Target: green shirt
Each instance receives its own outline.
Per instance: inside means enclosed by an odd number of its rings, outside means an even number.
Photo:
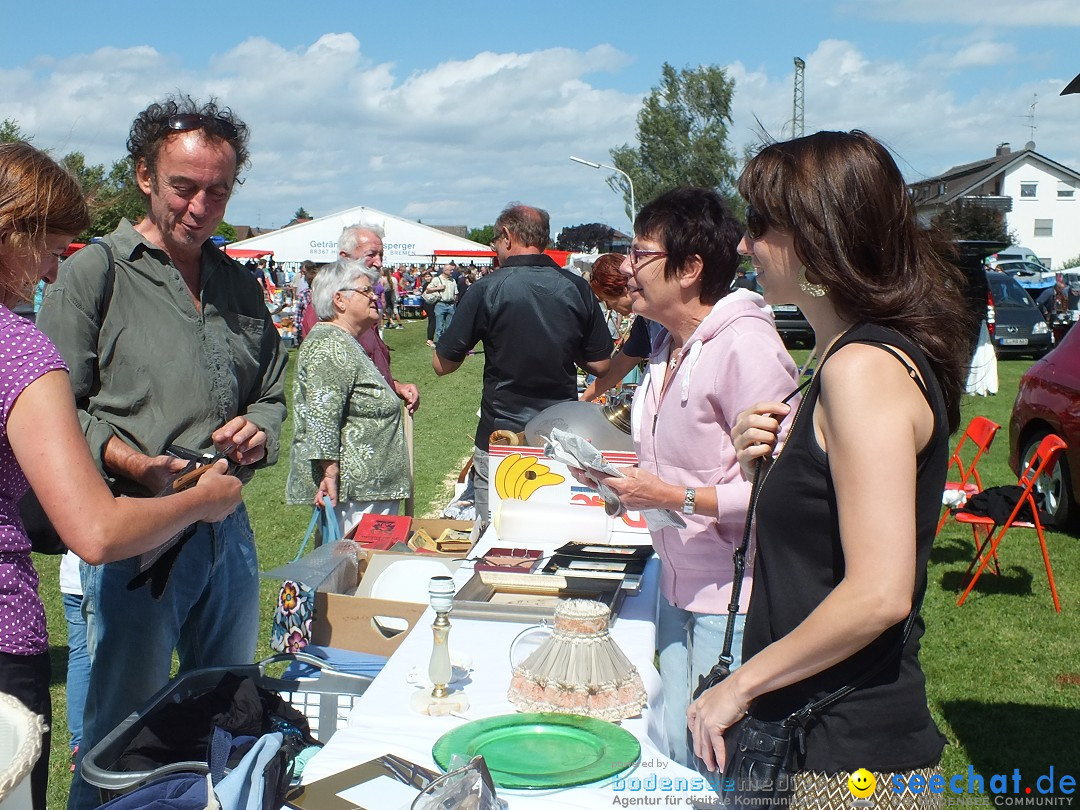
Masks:
[[[198,452],[213,452],[211,433],[239,414],[246,416],[267,433],[266,457],[254,467],[275,463],[278,456],[281,426],[286,414],[284,382],[287,357],[256,280],[208,241],[202,250],[199,312],[178,270],[163,251],[146,240],[124,219],[106,239],[116,258],[111,278],[104,249],[89,244],[62,264],[58,281],[47,288],[37,323],[56,345],[69,366],[71,382],[81,422],[93,455],[102,469],[105,446],[113,436],[148,456],[160,455],[173,443]],[[130,482],[116,481],[117,492],[141,492]]]
[[[312,504],[323,476],[318,460],[339,460],[338,496],[340,501],[397,500],[411,495],[411,480],[404,430],[401,401],[353,336],[332,324],[320,323],[314,326],[302,344],[295,374],[292,400],[294,429],[285,499],[291,504]]]

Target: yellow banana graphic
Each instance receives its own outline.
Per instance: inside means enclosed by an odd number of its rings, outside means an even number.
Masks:
[[[517,478],[515,482],[511,482],[512,498],[521,499],[520,493],[524,485],[547,473],[550,469],[543,464],[537,463],[527,469]]]
[[[507,474],[511,466],[522,458],[520,453],[511,453],[502,460],[497,468],[494,482],[496,491],[502,500],[508,498],[505,482],[506,482]]]
[[[519,484],[518,482],[523,478],[525,471],[537,464],[537,459],[532,456],[520,456],[509,468],[503,482],[503,489],[506,494],[502,497],[509,498],[514,498]]]
[[[540,488],[560,484],[565,480],[564,476],[549,471],[544,467],[544,472],[531,479],[524,476],[516,497],[521,500],[528,500],[535,491]],[[528,472],[531,473],[537,470],[543,466],[538,465]]]

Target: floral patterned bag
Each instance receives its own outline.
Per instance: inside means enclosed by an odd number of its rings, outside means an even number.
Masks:
[[[282,583],[276,604],[271,632],[270,645],[275,652],[295,653],[304,649],[310,642],[315,606],[315,588],[297,581],[286,578]],[[340,529],[334,509],[326,498],[324,508],[314,508],[313,515],[294,562],[300,559],[316,527],[320,528],[321,544],[327,544],[340,540]]]

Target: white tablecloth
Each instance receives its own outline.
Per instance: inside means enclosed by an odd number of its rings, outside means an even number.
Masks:
[[[471,704],[462,717],[431,717],[414,713],[408,706],[417,688],[406,683],[409,671],[415,667],[426,673],[432,647],[433,610],[428,609],[357,704],[348,722],[306,766],[303,781],[309,783],[384,754],[394,754],[437,771],[432,755],[433,744],[444,734],[470,720],[516,712],[506,696],[511,677],[510,645],[526,624],[451,616],[449,646],[453,657],[462,652],[471,656],[473,671],[463,686]],[[544,793],[499,791],[513,810],[532,808],[593,808],[640,805],[689,805],[688,799],[714,796],[697,774],[669,760],[660,752],[663,744],[662,704],[660,677],[654,666],[656,605],[659,561],[654,558],[648,565],[640,594],[626,597],[611,629],[614,639],[639,670],[649,696],[649,704],[641,716],[621,723],[642,743],[641,765],[624,779],[605,784]],[[459,589],[472,575],[471,564],[465,563],[454,577]],[[480,540],[473,556],[498,543],[491,533]]]

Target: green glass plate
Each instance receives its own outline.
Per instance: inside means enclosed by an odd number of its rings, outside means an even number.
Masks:
[[[442,736],[433,746],[433,758],[443,770],[449,770],[452,755],[460,754],[467,759],[482,754],[496,785],[509,789],[550,789],[590,784],[618,774],[636,763],[640,756],[640,742],[623,728],[602,720],[576,715],[552,713],[525,713],[491,717],[468,723]]]

